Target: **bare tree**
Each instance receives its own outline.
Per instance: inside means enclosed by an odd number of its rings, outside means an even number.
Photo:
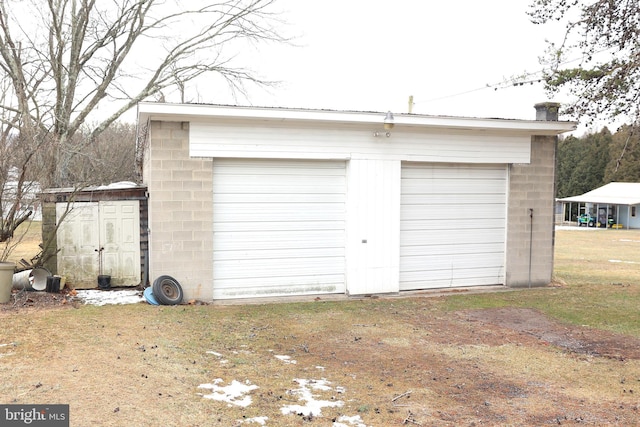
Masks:
[[[558,21],[565,24],[564,36],[561,40],[549,43],[548,50],[542,61],[546,65],[544,77],[547,89],[552,92],[566,88],[576,99],[568,106],[565,113],[575,118],[592,119],[597,117],[626,118],[636,123],[640,118],[640,3],[636,0],[531,0],[529,15],[535,24],[545,24]]]
[[[29,170],[43,170],[43,185],[65,186],[74,184],[70,172],[74,158],[86,154],[84,147],[94,144],[105,130],[141,100],[175,92],[184,100],[185,86],[204,79],[224,82],[236,93],[245,93],[248,84],[264,85],[271,84],[236,63],[242,50],[260,42],[283,42],[287,40],[277,31],[278,19],[273,9],[276,0],[4,0],[0,4],[0,82],[4,83],[0,104],[0,133],[4,143],[0,148],[15,151],[17,147],[9,141],[19,142],[27,155],[15,165],[22,171],[26,182]],[[3,213],[0,241],[9,238],[22,217],[5,222]],[[37,160],[39,168],[32,167]]]

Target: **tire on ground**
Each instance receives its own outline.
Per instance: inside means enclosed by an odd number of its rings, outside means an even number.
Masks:
[[[178,281],[172,277],[167,275],[164,275],[157,278],[153,283],[152,287],[153,295],[160,304],[165,305],[176,305],[181,303],[183,298],[183,291]]]

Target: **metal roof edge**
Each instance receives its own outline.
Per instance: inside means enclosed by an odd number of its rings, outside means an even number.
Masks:
[[[149,120],[190,121],[215,117],[220,118],[277,121],[306,121],[361,124],[383,124],[386,112],[343,111],[302,109],[271,107],[256,107],[203,104],[182,104],[147,102],[140,102],[138,106],[138,119],[140,123]],[[561,121],[545,121],[491,118],[481,118],[425,115],[397,113],[392,112],[394,116],[394,125],[402,125],[416,127],[468,130],[488,130],[522,132],[537,135],[554,135],[575,130],[577,126],[577,122]]]

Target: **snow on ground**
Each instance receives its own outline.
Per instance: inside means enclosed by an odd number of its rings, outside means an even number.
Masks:
[[[361,427],[367,427],[363,422],[360,416],[351,416],[353,417],[346,416],[342,416],[337,419],[332,425],[332,427],[346,427],[350,426]]]
[[[76,290],[77,293],[76,297],[81,300],[85,304],[99,306],[110,304],[133,304],[141,302],[145,300],[140,291],[134,290]]]
[[[257,423],[261,425],[266,425],[266,421],[268,420],[268,417],[252,417],[254,418],[249,418],[243,421],[243,423]]]
[[[330,400],[323,400],[318,398],[319,393],[335,393],[340,394],[345,393],[345,388],[340,386],[333,387],[327,379],[321,379],[294,379],[293,381],[299,385],[297,389],[287,390],[287,394],[298,398],[299,404],[282,406],[280,410],[283,415],[289,415],[320,416],[323,408],[332,407],[342,407],[344,402],[331,396]],[[213,393],[207,394],[197,393],[204,398],[225,402],[230,406],[234,405],[244,407],[250,406],[252,399],[250,393],[259,387],[248,380],[243,383],[233,380],[226,388],[220,385],[225,382],[220,377],[212,383],[199,385],[198,389],[209,389]],[[368,427],[363,422],[360,416],[340,416],[332,425],[332,427]],[[268,417],[261,416],[245,419],[241,423],[255,423],[266,426]],[[285,355],[273,355],[278,359],[290,364],[296,364],[296,361]],[[209,349],[205,354],[210,354],[224,361],[224,354]],[[324,372],[325,367],[319,366],[314,367]],[[268,351],[273,353],[273,349]]]
[[[290,356],[286,355],[275,355],[276,358],[282,361],[286,364],[297,364],[297,361],[292,359],[291,358]]]
[[[220,364],[224,364],[228,363],[228,360],[223,358],[223,355],[220,353],[213,351],[208,351],[205,353],[210,354],[216,356],[219,360]]]
[[[212,383],[199,385],[198,388],[209,389],[213,392],[210,394],[203,394],[203,398],[226,402],[231,405],[246,407],[251,404],[252,400],[248,393],[260,387],[254,385],[247,381],[243,383],[233,380],[230,385],[223,387],[219,386],[218,384],[225,382],[219,378]]]
[[[300,385],[299,389],[290,390],[289,394],[296,396],[302,401],[307,403],[303,405],[287,405],[281,408],[281,412],[285,415],[290,414],[296,414],[320,416],[322,408],[327,407],[341,407],[344,402],[337,400],[316,400],[313,390],[324,391],[328,391],[332,390],[328,381],[324,379],[318,380],[296,379],[294,381]]]

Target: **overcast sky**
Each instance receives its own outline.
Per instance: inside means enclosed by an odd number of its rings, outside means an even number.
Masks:
[[[299,46],[273,46],[260,49],[258,63],[251,65],[263,76],[283,83],[268,93],[258,90],[252,91],[249,103],[258,106],[295,107],[344,110],[408,112],[408,97],[413,94],[415,105],[412,112],[422,114],[529,119],[535,119],[534,103],[549,100],[540,84],[504,88],[503,82],[517,75],[539,71],[541,67],[538,59],[546,49],[545,38],[558,40],[559,29],[533,25],[527,17],[530,0],[279,0],[279,6],[286,11],[282,17],[288,22],[287,33],[298,35],[295,41]]]

